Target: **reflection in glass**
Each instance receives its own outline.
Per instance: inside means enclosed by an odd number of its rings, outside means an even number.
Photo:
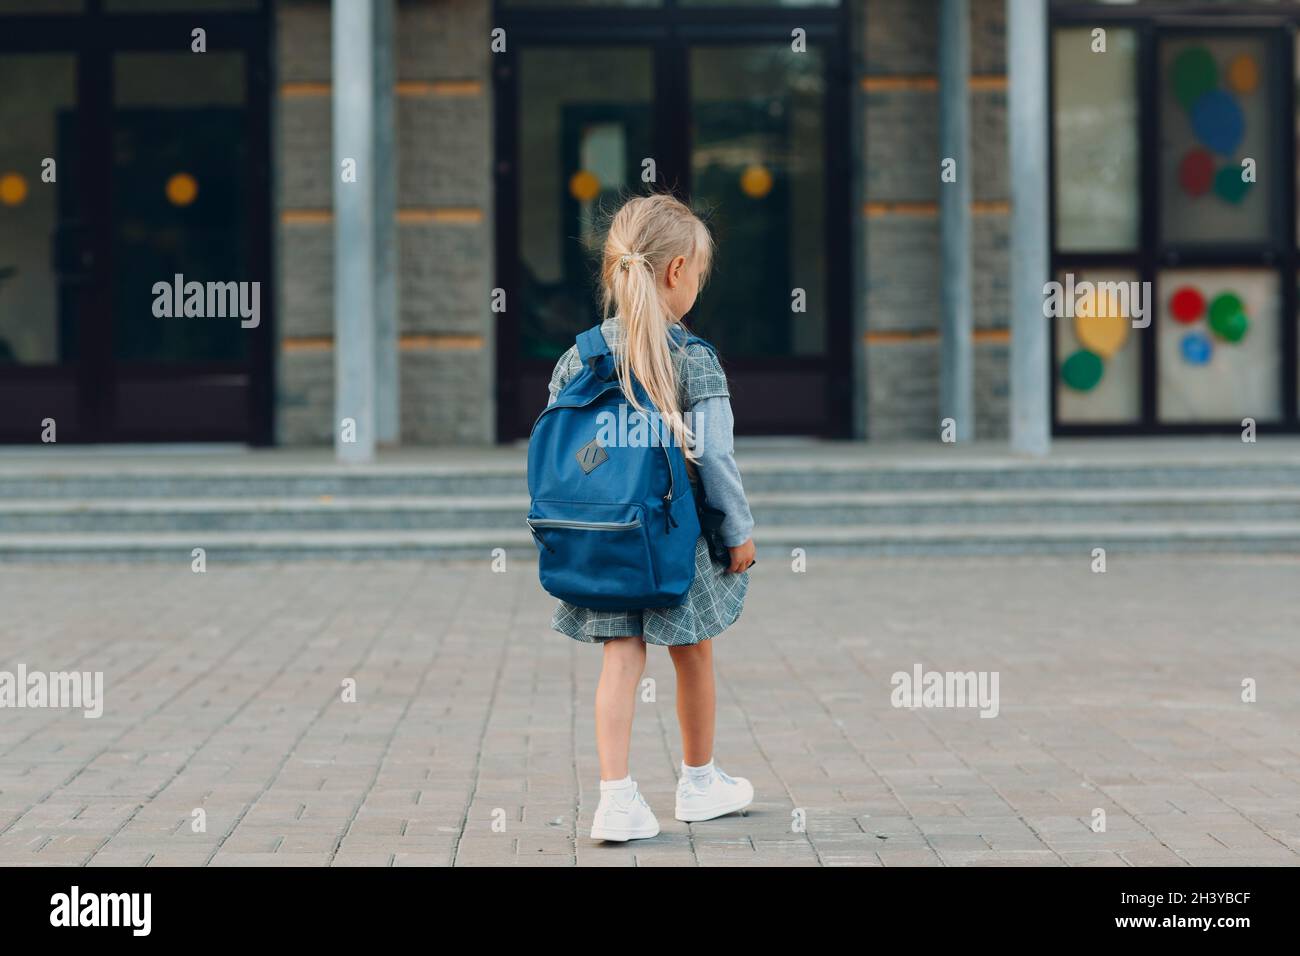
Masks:
[[[688,321],[729,356],[813,356],[825,353],[827,299],[824,190],[824,59],[814,48],[798,55],[784,45],[694,48],[690,60],[692,115],[692,202],[709,215],[718,248],[712,279]]]
[[[574,48],[529,48],[520,53],[519,140],[519,240],[520,244],[521,352],[527,358],[555,359],[571,345],[575,335],[599,321],[597,257],[603,218],[613,212],[621,196],[641,192],[641,160],[651,156],[652,55],[646,49]]]
[[[1138,113],[1136,69],[1138,44],[1133,29],[1108,28],[1106,53],[1094,53],[1091,28],[1061,28],[1054,33],[1054,59],[1055,183],[1057,207],[1056,242],[1061,250],[1122,251],[1136,249],[1139,234]]]
[[[114,352],[118,359],[174,362],[238,360],[248,352],[249,336],[237,316],[161,317],[154,315],[154,285],[183,274],[185,282],[251,283],[247,242],[247,142],[243,54],[211,52],[202,56],[167,53],[118,54],[114,61],[113,164],[113,282]]]
[[[0,363],[54,364],[76,358],[76,283],[82,268],[79,224],[75,221],[76,107],[76,64],[74,55],[0,56],[0,191]],[[54,159],[53,182],[42,181],[46,158]]]

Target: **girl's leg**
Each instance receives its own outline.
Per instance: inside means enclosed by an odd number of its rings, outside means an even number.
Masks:
[[[688,766],[703,767],[713,759],[716,702],[711,640],[704,640],[695,645],[675,646],[669,648],[677,678],[677,716],[682,737],[683,759]]]
[[[596,695],[595,715],[597,745],[602,781],[621,780],[629,775],[628,760],[637,686],[644,670],[646,654],[645,645],[640,637],[608,639],[604,644],[604,658]]]

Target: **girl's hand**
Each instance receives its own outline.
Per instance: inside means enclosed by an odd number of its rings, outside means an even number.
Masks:
[[[751,537],[739,546],[729,548],[731,560],[728,570],[731,573],[737,573],[747,570],[755,561],[755,546]]]

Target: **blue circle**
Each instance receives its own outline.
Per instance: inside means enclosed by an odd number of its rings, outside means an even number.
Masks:
[[[1236,99],[1224,90],[1212,90],[1201,95],[1191,107],[1190,118],[1194,133],[1204,146],[1221,155],[1231,155],[1239,145],[1244,132],[1244,118]]]
[[[1207,365],[1212,355],[1213,347],[1212,343],[1206,335],[1200,332],[1190,332],[1181,339],[1181,349],[1183,357],[1190,365]]]

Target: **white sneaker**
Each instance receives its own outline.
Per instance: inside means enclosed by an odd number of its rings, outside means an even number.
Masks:
[[[734,778],[715,768],[711,782],[702,788],[693,784],[688,774],[684,772],[680,775],[676,797],[676,819],[685,822],[702,822],[745,809],[753,802],[754,791],[750,782],[744,778]]]
[[[620,790],[602,790],[600,802],[594,814],[591,835],[592,839],[613,842],[625,842],[630,840],[651,838],[660,834],[660,827],[656,818],[634,783],[631,788],[631,796],[627,796],[627,788]]]

